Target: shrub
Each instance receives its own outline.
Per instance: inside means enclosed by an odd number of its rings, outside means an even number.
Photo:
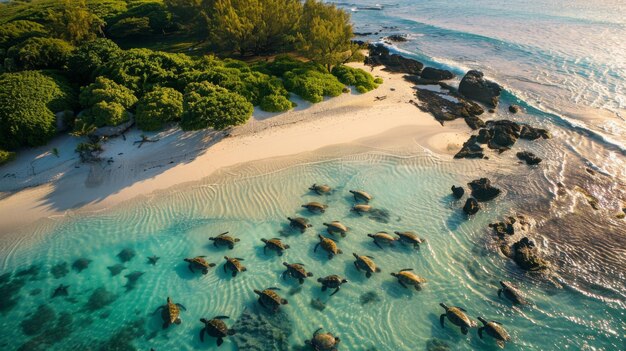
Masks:
[[[358,92],[363,93],[370,91],[378,87],[378,85],[372,75],[365,71],[361,69],[349,67],[344,65],[335,66],[332,70],[332,74],[338,78],[341,83],[348,85],[355,86]]]
[[[162,129],[164,124],[169,121],[175,120],[179,120],[183,111],[183,95],[179,92],[171,88],[157,87],[152,91],[145,94],[139,101],[137,105],[135,121],[138,127],[145,131],[154,131]]]
[[[109,62],[117,59],[122,50],[113,41],[106,39],[100,38],[80,46],[70,55],[68,66],[71,73],[81,81],[85,82],[92,81],[105,66]]]
[[[82,115],[79,118],[83,125],[93,125],[97,127],[114,126],[121,124],[128,121],[130,117],[129,113],[125,109],[121,104],[115,102],[99,101],[90,108],[84,111]]]
[[[184,111],[181,121],[181,127],[186,130],[192,130],[201,129],[209,127],[216,129],[223,129],[229,126],[239,125],[245,123],[249,118],[253,111],[253,105],[242,96],[223,88],[207,82],[200,83],[192,83],[187,86],[184,97]]]
[[[31,37],[48,35],[43,25],[32,21],[24,20],[18,20],[0,25],[0,47],[8,48],[25,40]]]
[[[13,59],[16,64],[23,69],[29,70],[36,69],[53,68],[58,69],[65,68],[74,48],[71,44],[60,39],[51,38],[33,37],[25,41],[10,48],[7,53],[8,57]]]
[[[148,17],[128,17],[123,19],[122,19],[114,24],[109,28],[109,33],[114,37],[118,38],[133,37],[133,36],[150,35],[151,34],[150,21]]]
[[[374,79],[374,81],[375,83],[381,85],[379,84],[383,84],[384,80],[380,77],[378,77]]]
[[[284,76],[285,86],[288,90],[297,94],[306,100],[314,103],[321,102],[324,96],[330,96],[332,97],[340,95],[343,91],[344,85],[339,82],[336,77],[331,74],[321,72],[317,70],[309,69],[298,69],[288,72]]]
[[[67,110],[73,110],[76,104],[75,92],[63,77],[49,73],[44,73],[37,71],[24,71],[15,73],[5,73],[0,76],[0,147],[11,150],[23,146],[38,146],[46,143],[56,134],[56,119],[54,113]]]
[[[105,77],[98,77],[94,83],[82,88],[79,97],[80,104],[85,108],[89,108],[99,102],[106,101],[104,102],[116,103],[127,109],[133,106],[137,101],[137,99],[131,90]]]
[[[0,149],[0,166],[4,164],[9,162],[15,158],[16,154],[13,152],[11,152]]]
[[[269,95],[263,97],[260,104],[260,108],[265,111],[270,112],[283,112],[291,109],[297,105],[292,102],[286,97],[282,95]]]

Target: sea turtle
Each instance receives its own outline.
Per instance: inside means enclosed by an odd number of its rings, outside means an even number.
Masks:
[[[401,242],[406,244],[413,245],[415,249],[420,249],[420,244],[425,242],[425,239],[421,239],[417,234],[411,231],[406,231],[402,232],[396,231],[394,233],[399,236],[400,243]]]
[[[494,321],[488,321],[481,317],[477,317],[479,321],[483,322],[483,327],[478,328],[478,335],[482,340],[483,335],[483,331],[486,331],[488,335],[496,339],[497,344],[500,348],[504,348],[506,342],[510,340],[511,338],[507,331],[503,327],[501,323]]]
[[[290,222],[290,226],[293,228],[299,229],[303,234],[307,228],[312,227],[312,225],[308,223],[308,219],[301,217],[297,217],[291,218],[293,217],[287,217],[287,218]]]
[[[426,279],[423,278],[412,272],[414,269],[403,269],[396,273],[391,273],[391,275],[397,278],[399,283],[405,288],[409,288],[409,285],[414,286],[417,291],[421,290],[421,284],[425,283]]]
[[[228,246],[229,249],[233,249],[235,244],[236,243],[240,241],[240,239],[236,238],[233,237],[228,235],[228,231],[218,235],[215,237],[210,237],[209,240],[213,241],[213,245],[216,247],[221,246]]]
[[[217,316],[212,319],[208,320],[204,318],[200,318],[200,322],[204,323],[204,326],[200,332],[200,340],[204,343],[204,335],[205,333],[210,336],[217,339],[217,346],[221,346],[224,337],[233,335],[237,332],[233,329],[229,329],[223,321],[225,319],[229,319],[229,316]]]
[[[319,278],[316,280],[322,284],[322,291],[326,291],[328,289],[335,289],[335,290],[331,295],[331,296],[335,294],[340,290],[340,286],[343,284],[348,282],[349,281],[337,275],[330,275],[323,278]]]
[[[398,239],[386,232],[377,232],[379,233],[371,234],[367,234],[367,236],[373,239],[375,245],[382,249],[381,243],[391,245]]]
[[[362,201],[366,203],[367,203],[372,200],[372,196],[366,192],[361,190],[350,190],[350,193],[352,193],[354,197],[355,201]]]
[[[340,341],[340,338],[335,336],[330,333],[323,333],[319,332],[324,328],[320,328],[315,331],[311,340],[306,340],[306,344],[311,346],[315,351],[337,351],[337,347]]]
[[[226,261],[223,267],[225,273],[228,270],[232,271],[232,277],[235,277],[239,272],[243,272],[247,271],[247,268],[241,264],[241,261],[243,261],[243,258],[231,258],[227,256],[223,256]]]
[[[305,278],[313,276],[313,273],[305,271],[304,264],[300,263],[296,263],[290,264],[286,262],[282,264],[288,268],[281,274],[284,280],[288,275],[298,280],[300,284],[303,284]]]
[[[274,238],[270,239],[260,239],[265,243],[264,250],[263,248],[265,255],[266,253],[267,248],[268,249],[276,251],[279,256],[283,256],[283,251],[290,248],[290,246],[286,244],[285,244],[278,238]]]
[[[68,290],[69,286],[68,286],[61,284],[54,290],[54,291],[51,297],[51,298],[55,298],[61,296],[67,296],[69,295]]]
[[[356,212],[357,214],[361,215],[364,213],[369,212],[373,209],[371,205],[363,204],[355,204],[351,209],[352,212]]]
[[[170,297],[167,297],[167,303],[157,308],[154,313],[161,310],[161,316],[164,322],[162,327],[164,329],[168,328],[170,324],[179,324],[183,321],[180,318],[180,309],[187,310],[182,304],[177,303],[173,303]]]
[[[280,305],[284,305],[289,304],[287,300],[280,297],[276,292],[279,288],[275,287],[271,287],[262,291],[256,290],[253,291],[259,296],[258,303],[265,308],[270,309],[276,312],[280,306]]]
[[[523,305],[528,304],[527,300],[525,298],[519,290],[513,285],[509,282],[505,281],[499,281],[502,288],[498,289],[498,295],[501,299],[503,293],[503,296],[514,303]]]
[[[130,248],[125,248],[118,253],[117,256],[122,262],[127,262],[131,260],[136,254],[134,250]]]
[[[160,258],[155,255],[147,257],[148,261],[146,262],[153,265],[157,265],[156,264]]]
[[[461,330],[464,335],[468,333],[468,329],[472,327],[476,327],[476,322],[469,319],[469,318],[466,314],[467,311],[460,307],[448,307],[445,303],[440,303],[440,306],[444,308],[446,312],[440,316],[440,323],[443,329],[444,325],[445,316],[455,325],[461,327]]]
[[[320,202],[310,202],[301,206],[305,208],[310,212],[314,212],[313,213],[317,212],[324,213],[326,208],[328,207],[327,205],[319,203]]]
[[[332,189],[330,186],[324,184],[324,185],[313,184],[309,189],[309,190],[313,191],[319,195],[321,195],[329,193],[333,190]]]
[[[327,232],[330,234],[335,235],[333,234],[338,233],[343,237],[345,237],[347,232],[350,229],[338,221],[333,221],[329,223],[323,223],[323,225],[327,227]]]
[[[193,258],[185,258],[184,261],[189,263],[188,267],[191,272],[194,273],[194,268],[197,268],[201,270],[203,274],[207,274],[210,268],[214,267],[216,263],[210,263],[208,262],[203,258],[207,256],[197,256]]]
[[[89,264],[93,261],[92,260],[85,258],[79,258],[72,264],[72,268],[78,272],[79,273],[88,268]]]
[[[315,253],[319,246],[321,246],[327,253],[328,251],[328,258],[331,259],[336,255],[338,254],[342,254],[342,250],[338,248],[336,242],[333,240],[329,238],[325,237],[321,235],[318,235],[320,242],[315,246],[314,251]]]
[[[353,255],[356,259],[354,263],[357,270],[364,270],[366,273],[366,278],[370,278],[373,272],[381,272],[381,268],[377,267],[373,260],[374,258],[370,256],[363,256],[353,253]]]

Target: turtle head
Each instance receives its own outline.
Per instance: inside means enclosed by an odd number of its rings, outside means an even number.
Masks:
[[[265,243],[269,242],[268,241],[267,239],[263,238],[260,240]]]
[[[287,217],[287,218],[290,222],[292,219],[291,217]]]
[[[370,234],[372,233],[366,235],[369,237],[374,238],[374,234]]]
[[[209,237],[209,240],[213,241],[217,239],[214,237]]]
[[[209,321],[207,319],[203,318],[201,318],[200,321],[201,322],[205,324],[207,324]]]
[[[283,262],[283,265],[287,267],[290,265],[286,262]]]
[[[509,283],[505,281],[501,281],[499,282],[502,287],[506,288],[508,284]]]
[[[228,256],[224,256],[225,261],[226,260],[229,260],[229,257]]]
[[[252,290],[255,291],[253,292],[260,295],[262,292],[256,289]]]
[[[184,258],[184,261],[187,262],[191,262],[191,259],[187,258]]]
[[[447,310],[448,310],[449,307],[444,303],[440,303],[439,305],[443,308]]]
[[[319,239],[322,240],[325,238],[320,234],[318,234]]]
[[[399,235],[400,235],[400,232],[398,231],[394,231],[394,234]]]
[[[168,295],[166,302],[167,300],[167,303],[170,303],[171,301],[171,299]]]
[[[349,190],[350,193],[355,194],[355,191],[353,190]]]
[[[399,275],[397,273],[393,273],[393,272],[389,274],[392,276],[396,277]]]
[[[348,280],[346,279],[342,279],[342,281],[340,282],[344,283],[348,283]]]
[[[479,316],[476,318],[481,322],[486,325],[488,322],[488,321],[483,318]]]
[[[329,224],[325,222],[323,222],[323,225],[328,226]]]
[[[320,283],[324,280],[321,278],[319,278],[318,277],[317,282],[321,282]]]
[[[358,259],[359,257],[359,255],[355,253],[353,253],[353,256]]]

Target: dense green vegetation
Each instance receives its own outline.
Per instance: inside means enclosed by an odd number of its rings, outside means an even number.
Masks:
[[[254,106],[273,112],[287,111],[295,106],[289,96],[296,94],[311,102],[318,102],[346,91],[345,85],[354,85],[361,93],[373,89],[379,84],[367,72],[342,66],[345,62],[360,59],[359,47],[351,42],[352,30],[348,14],[333,6],[314,0],[199,0],[15,0],[0,4],[0,147],[7,150],[45,144],[56,132],[56,113],[68,110],[79,117],[67,120],[75,135],[90,135],[97,127],[117,125],[127,121],[134,113],[137,126],[146,131],[160,130],[169,122],[179,122],[183,129],[223,128],[244,123],[250,118]],[[271,55],[265,60],[250,59],[250,55]],[[296,59],[286,54],[297,53],[310,61]],[[232,55],[250,62],[227,58]]]
[[[8,162],[9,162],[15,158],[15,153],[13,152],[11,152],[0,149],[0,165],[2,165]]]

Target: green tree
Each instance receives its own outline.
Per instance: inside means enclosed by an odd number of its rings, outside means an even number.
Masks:
[[[242,96],[215,85],[208,82],[203,82],[199,83],[192,83],[187,86],[184,96],[184,102],[183,104],[184,112],[181,119],[181,127],[186,130],[194,130],[206,128],[223,129],[229,126],[239,125],[245,123],[249,118],[253,111],[253,105]]]
[[[162,129],[165,123],[171,121],[180,120],[183,110],[183,95],[179,92],[171,88],[163,87],[158,87],[153,90],[145,94],[139,101],[137,105],[135,120],[138,127],[145,131],[154,131]]]
[[[32,37],[10,48],[7,54],[20,68],[28,70],[48,68],[61,69],[65,68],[74,49],[72,45],[62,39],[50,38]]]
[[[51,11],[48,16],[48,20],[51,28],[55,36],[75,44],[77,44],[94,39],[102,34],[102,28],[104,25],[104,21],[90,11],[86,5],[85,0],[64,0],[62,7],[59,11]]]
[[[352,42],[353,32],[349,14],[343,10],[331,4],[325,4],[317,0],[307,0],[304,4],[303,14],[298,35],[298,47],[301,53],[306,57],[325,66],[330,72],[333,66],[355,60],[362,59],[359,45]]]
[[[377,82],[371,74],[361,69],[349,67],[344,65],[337,65],[332,70],[332,74],[338,78],[340,82],[347,85],[354,86],[360,93],[364,93],[372,90],[378,87],[380,80]]]
[[[66,80],[58,75],[36,71],[24,71],[13,73],[5,73],[0,76],[0,147],[11,150],[23,146],[40,146],[48,142],[56,133],[56,120],[55,113],[67,110],[73,110],[76,104],[75,93]]]
[[[128,121],[130,117],[130,115],[122,105],[116,102],[99,101],[90,108],[84,111],[78,119],[80,121],[79,125],[93,125],[97,127],[112,126],[116,126]]]
[[[108,31],[112,37],[119,38],[133,37],[145,35],[151,35],[152,31],[150,25],[150,19],[147,17],[128,17],[118,21],[109,28]]]
[[[103,70],[107,63],[118,58],[122,50],[112,40],[101,38],[88,42],[78,47],[69,58],[69,70],[74,78],[80,82],[85,83],[91,81]]]
[[[38,23],[26,20],[18,20],[0,25],[0,48],[8,48],[25,40],[31,37],[40,36],[46,36],[47,34],[44,26]]]
[[[79,102],[83,107],[88,108],[100,102],[116,103],[120,105],[125,109],[132,107],[137,101],[137,99],[131,90],[105,77],[97,77],[95,82],[87,86],[82,88],[79,97]]]
[[[0,149],[0,166],[4,164],[9,162],[15,158],[15,156],[16,156],[14,152],[11,152]]]

